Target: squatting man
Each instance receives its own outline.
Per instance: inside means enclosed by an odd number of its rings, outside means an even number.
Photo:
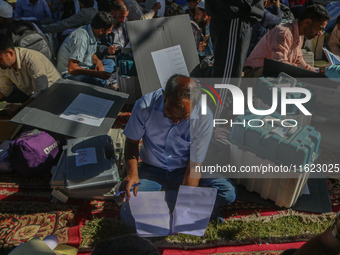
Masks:
[[[201,178],[200,173],[195,173],[195,167],[201,165],[204,160],[209,144],[213,130],[212,121],[212,113],[202,115],[200,102],[201,96],[200,87],[194,79],[181,75],[173,75],[168,81],[164,90],[160,89],[145,95],[136,102],[124,132],[127,138],[125,145],[125,157],[127,169],[127,175],[121,185],[121,190],[125,190],[129,199],[132,186],[140,182],[140,186],[134,187],[133,194],[138,197],[137,191],[163,191],[178,190],[180,185],[207,187],[217,188],[217,195],[215,203],[215,209],[212,216],[214,218],[218,216],[218,208],[235,201],[235,186],[227,179]],[[121,216],[124,223],[131,225],[131,214],[128,202],[122,206]],[[140,155],[142,162],[138,168],[138,159]],[[139,143],[142,138],[142,145],[139,153]]]

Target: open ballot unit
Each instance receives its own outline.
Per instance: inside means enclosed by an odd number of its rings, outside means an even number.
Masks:
[[[179,15],[177,16],[138,21],[127,22],[127,30],[128,32],[139,81],[143,95],[156,90],[164,86],[166,81],[174,74],[183,74],[188,75],[199,64],[199,60],[193,35],[189,17],[188,15]]]
[[[51,185],[54,190],[52,194],[61,201],[66,201],[68,197],[88,198],[87,199],[103,197],[103,193],[110,191],[118,181],[119,175],[115,157],[113,143],[110,137],[106,135],[109,131],[129,95],[126,94],[84,83],[61,79],[39,95],[36,99],[17,114],[11,121],[64,135],[68,138],[77,138],[68,140],[57,166],[52,168],[52,176]]]
[[[255,104],[255,109],[269,109],[272,103],[272,89],[277,86],[279,92],[283,86],[294,86],[308,89],[312,95],[312,99],[304,105],[313,115],[306,116],[292,107],[285,118],[298,121],[298,126],[287,128],[278,127],[266,124],[262,127],[256,127],[247,125],[243,128],[239,126],[233,127],[229,138],[230,152],[230,163],[239,169],[245,166],[260,167],[269,165],[273,168],[283,166],[291,166],[290,173],[281,172],[282,175],[266,173],[261,179],[258,173],[245,175],[233,176],[236,183],[245,186],[248,191],[254,191],[265,199],[272,199],[279,207],[291,207],[295,205],[298,199],[306,190],[305,185],[311,176],[310,169],[318,164],[317,160],[321,152],[320,147],[339,151],[338,139],[339,135],[337,124],[340,120],[340,107],[338,99],[340,95],[340,83],[328,79],[325,75],[269,59],[265,59],[263,77],[258,78],[254,84]],[[265,117],[246,114],[245,116],[238,116],[235,121],[240,122],[247,120],[260,119]],[[282,72],[296,78],[295,85],[289,84],[280,78]],[[312,178],[324,178],[328,176],[324,172]],[[273,116],[265,118],[276,118],[280,120],[281,116],[276,112]],[[300,94],[290,94],[290,98],[299,98]]]

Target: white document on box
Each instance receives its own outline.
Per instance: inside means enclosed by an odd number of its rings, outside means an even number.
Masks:
[[[88,95],[80,93],[74,100],[60,116],[62,118],[74,121],[93,126],[99,127],[103,121],[107,114],[110,109],[114,103],[114,101]]]
[[[211,214],[213,210],[216,198],[217,193],[217,189],[213,188],[201,187],[184,186],[180,186],[173,214],[173,233],[181,233],[194,235],[199,236],[203,236],[208,225]]]
[[[171,47],[153,52],[151,52],[152,56],[155,66],[162,88],[164,89],[167,82],[170,77],[175,74],[180,74],[184,75],[189,76],[189,74],[180,45],[175,46]]]
[[[129,204],[131,209],[131,213],[135,220],[137,234],[144,237],[166,236],[171,234],[170,223],[171,219],[169,209],[165,197],[165,191],[157,191],[153,192],[138,192],[137,197],[135,197],[131,192],[131,199],[129,200]]]
[[[157,3],[158,1],[161,5],[161,7],[157,12],[157,16],[162,17],[164,17],[165,9],[166,5],[165,0],[157,0]]]

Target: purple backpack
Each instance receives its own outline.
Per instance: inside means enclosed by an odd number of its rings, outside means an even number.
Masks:
[[[14,170],[18,173],[25,176],[32,176],[38,174],[51,168],[54,162],[53,161],[57,156],[59,151],[58,142],[51,136],[48,133],[34,129],[34,130],[27,132],[22,133],[19,138],[11,142],[11,163]]]

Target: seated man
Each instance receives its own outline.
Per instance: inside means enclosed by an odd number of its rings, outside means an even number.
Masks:
[[[97,54],[100,59],[106,58],[109,55],[115,54],[117,49],[123,48],[127,45],[129,41],[127,33],[126,26],[125,22],[129,12],[128,8],[126,4],[123,0],[116,0],[110,2],[107,6],[107,11],[111,13],[114,18],[116,23],[112,30],[106,37],[99,41],[99,45],[97,50]]]
[[[212,113],[202,116],[200,100],[201,96],[199,85],[192,79],[182,75],[173,75],[166,84],[165,91],[161,89],[145,95],[136,102],[128,123],[124,130],[127,139],[125,145],[125,157],[127,169],[127,175],[119,189],[128,191],[126,196],[130,197],[130,188],[140,181],[141,185],[133,190],[135,196],[137,196],[137,190],[144,191],[176,190],[182,185],[212,187],[217,189],[214,217],[218,217],[218,208],[235,201],[235,189],[232,183],[226,179],[201,178],[201,174],[195,171],[195,166],[200,166],[204,159],[207,151],[213,130],[212,121]],[[122,209],[121,214],[122,220],[129,225],[131,217],[126,203]],[[138,170],[138,161],[139,153],[138,146],[141,138],[143,142],[140,153],[142,162]]]
[[[105,38],[106,35],[112,31],[114,19],[110,14],[105,12],[98,12],[91,22],[91,24],[77,29],[68,36],[60,47],[57,58],[57,67],[59,71],[64,77],[72,80],[84,82],[104,87],[106,86],[106,81],[110,76],[114,68],[114,61],[109,59],[100,60],[95,53],[97,48],[97,39]]]
[[[204,35],[204,40],[203,40],[199,43],[198,52],[201,61],[204,57],[208,56],[213,55],[213,45],[210,36],[209,24],[210,24],[211,17],[207,15],[205,8],[205,4],[204,0],[201,0],[197,5],[196,7],[194,20],[199,26]]]
[[[35,18],[41,22],[53,21],[52,20],[52,14],[50,10],[46,1],[47,0],[17,0],[14,16],[15,17]]]
[[[46,89],[61,78],[60,74],[49,60],[42,54],[36,51],[28,49],[15,47],[12,41],[7,36],[1,35],[0,36],[0,101],[4,100],[8,102],[17,103],[25,103],[36,97],[40,92]]]
[[[328,48],[329,46],[330,51],[336,55],[340,56],[340,14],[337,18],[335,27],[334,28],[331,35],[328,44]]]
[[[272,59],[310,70],[314,72],[314,68],[306,63],[303,58],[301,48],[304,41],[304,37],[307,39],[312,39],[317,36],[320,36],[325,28],[329,19],[329,15],[326,9],[321,5],[312,5],[308,7],[307,6],[305,14],[298,19],[292,22],[277,26],[265,34],[256,46],[250,55],[246,60],[244,66],[245,77],[260,77],[263,72],[264,58]]]
[[[161,8],[161,4],[158,2],[156,2],[150,10],[148,10],[139,5],[140,0],[125,0],[124,2],[127,4],[129,11],[128,19],[129,21],[140,20],[152,19],[156,14],[159,9]]]

